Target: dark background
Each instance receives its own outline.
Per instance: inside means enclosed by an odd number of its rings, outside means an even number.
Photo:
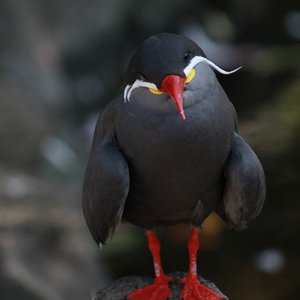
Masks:
[[[199,257],[199,273],[213,281],[233,300],[300,300],[300,256],[299,198],[300,186],[300,100],[300,9],[298,1],[245,0],[241,1],[134,0],[112,1],[56,0],[49,1],[31,0],[0,0],[0,299],[41,300],[89,299],[94,292],[114,279],[126,275],[154,275],[143,231],[129,224],[122,224],[115,238],[100,252],[85,226],[81,210],[81,187],[95,121],[102,108],[119,93],[126,64],[137,46],[150,35],[160,32],[172,32],[184,34],[198,42],[210,59],[225,69],[232,69],[243,64],[243,69],[230,76],[217,76],[237,110],[242,134],[257,153],[264,165],[268,186],[266,203],[260,216],[247,231],[240,233],[226,230],[223,223],[215,216],[209,217],[201,232],[201,249]],[[167,272],[187,269],[188,257],[185,245],[189,231],[187,225],[161,229],[163,263]]]

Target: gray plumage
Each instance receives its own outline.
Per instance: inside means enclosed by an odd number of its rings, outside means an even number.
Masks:
[[[121,96],[108,105],[98,120],[83,187],[83,206],[85,218],[93,236],[97,243],[104,243],[122,219],[142,227],[150,229],[155,226],[167,224],[186,223],[199,226],[211,212],[215,211],[231,226],[239,230],[246,228],[247,224],[259,214],[265,198],[265,182],[263,169],[255,154],[237,132],[237,120],[235,111],[212,70],[206,63],[202,62],[195,66],[196,74],[193,80],[186,85],[184,93],[184,106],[186,121],[182,120],[168,94],[154,95],[146,88],[137,88],[132,92],[129,103],[125,103]]]
[[[248,224],[257,217],[261,210],[265,199],[266,192],[265,187],[264,172],[260,162],[256,155],[242,137],[235,133],[233,145],[229,159],[225,169],[225,185],[222,204],[224,208],[220,211],[220,215],[229,225],[237,230],[246,229]]]

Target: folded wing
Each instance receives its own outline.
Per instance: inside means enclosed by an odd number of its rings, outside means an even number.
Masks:
[[[261,163],[254,152],[243,139],[243,138],[235,132],[233,146],[225,171],[225,185],[223,197],[223,208],[218,212],[223,219],[232,227],[238,230],[245,229],[251,221],[257,217],[261,210],[265,200],[266,188],[264,172]]]
[[[108,237],[114,232],[121,220],[124,207],[129,188],[129,176],[128,165],[117,142],[114,138],[112,116],[113,111],[107,110],[98,123],[95,133],[94,140],[86,171],[83,187],[83,210],[85,219],[93,237],[97,244],[104,244]]]

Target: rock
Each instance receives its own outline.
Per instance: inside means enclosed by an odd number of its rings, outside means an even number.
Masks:
[[[152,283],[153,279],[148,277],[136,276],[127,276],[117,280],[109,286],[99,291],[94,295],[93,300],[126,300],[127,295],[139,288],[143,287]],[[180,280],[186,276],[186,273],[180,272],[174,272],[170,274],[174,279],[169,285],[173,295],[169,300],[181,300],[180,294],[184,286],[184,285]],[[230,299],[222,293],[215,285],[215,284],[199,276],[200,282],[216,292],[226,300]]]

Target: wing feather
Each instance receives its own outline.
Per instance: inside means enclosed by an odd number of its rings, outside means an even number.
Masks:
[[[265,200],[266,190],[266,186],[264,172],[261,163],[254,152],[243,139],[241,136],[235,133],[232,151],[225,169],[225,187],[223,197],[223,210],[220,215],[230,226],[238,230],[245,229],[251,221],[257,217],[261,210]]]
[[[97,244],[104,244],[108,237],[112,235],[117,227],[121,220],[123,211],[129,188],[129,172],[127,163],[117,142],[114,137],[114,130],[113,115],[114,111],[108,108],[104,113],[98,122],[96,127],[93,144],[86,170],[83,188],[83,211],[85,219],[93,237]]]

